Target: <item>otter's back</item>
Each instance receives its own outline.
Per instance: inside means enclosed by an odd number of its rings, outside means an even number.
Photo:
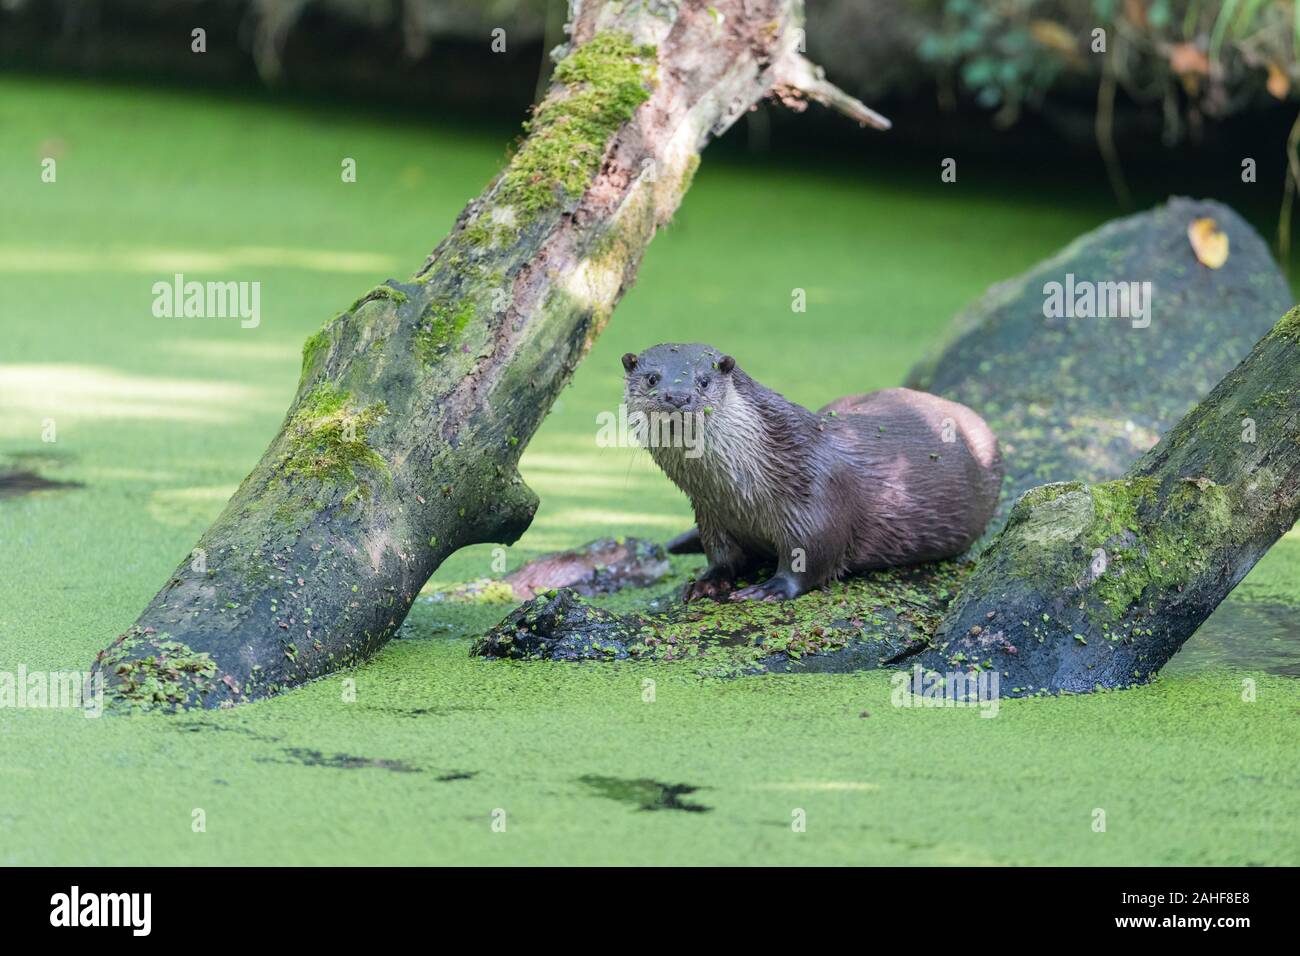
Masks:
[[[847,445],[845,459],[863,463],[853,477],[863,509],[857,520],[861,540],[853,550],[864,556],[907,554],[915,561],[957,555],[976,541],[994,514],[1003,474],[997,440],[982,418],[967,407],[930,394],[904,388],[893,388],[866,394],[841,397],[821,409],[837,413],[832,433],[835,441]],[[860,566],[879,566],[875,561]]]

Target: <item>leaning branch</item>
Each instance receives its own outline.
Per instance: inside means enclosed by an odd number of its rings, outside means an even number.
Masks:
[[[826,79],[824,69],[793,50],[787,50],[775,68],[775,94],[790,108],[801,111],[805,105],[804,100],[812,100],[845,116],[862,126],[883,130],[891,129],[890,121]]]

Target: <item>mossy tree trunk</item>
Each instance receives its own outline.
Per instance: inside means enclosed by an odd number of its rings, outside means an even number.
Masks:
[[[378,286],[306,342],[299,390],[279,434],[213,525],[129,630],[97,657],[114,700],[144,705],[221,705],[264,696],[362,659],[386,642],[401,623],[420,588],[448,554],[468,544],[515,541],[530,523],[538,501],[516,472],[519,455],[630,284],[655,229],[670,219],[689,185],[702,148],[769,92],[821,101],[862,122],[884,125],[875,114],[829,85],[800,54],[801,0],[721,0],[632,4],[588,1],[571,3],[569,33],[551,87],[527,125],[527,135],[506,169],[462,212],[452,232],[410,280]]]
[[[1002,693],[1078,692],[1145,682],[1160,669],[1276,540],[1300,519],[1300,308],[1286,314],[1248,356],[1121,478],[1097,484],[1062,482],[1031,489],[1017,501],[1002,532],[983,555],[936,631],[933,648],[917,656],[915,663],[940,672],[973,668],[999,671]]]

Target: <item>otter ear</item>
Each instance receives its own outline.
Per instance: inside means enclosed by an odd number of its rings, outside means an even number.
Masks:
[[[725,355],[718,361],[718,369],[724,374],[728,374],[735,368],[735,359],[729,355]]]
[[[628,352],[622,356],[622,363],[626,371],[631,372],[636,366],[637,362],[637,358],[636,354]]]

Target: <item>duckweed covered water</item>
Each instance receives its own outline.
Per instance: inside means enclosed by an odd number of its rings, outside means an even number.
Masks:
[[[1150,688],[1084,697],[1003,702],[992,720],[976,709],[900,707],[888,673],[709,680],[680,665],[516,663],[470,659],[469,642],[508,608],[419,601],[400,637],[369,664],[270,701],[222,713],[89,719],[69,710],[0,710],[0,863],[907,863],[1268,864],[1300,862],[1296,625],[1287,620],[1300,584],[1300,537],[1282,541]],[[341,117],[335,113],[194,96],[6,78],[0,81],[0,195],[0,468],[81,485],[0,497],[0,671],[79,669],[129,624],[217,513],[280,426],[297,380],[302,342],[338,309],[390,276],[409,274],[502,161],[499,132]],[[1094,197],[1014,191],[946,192],[918,172],[817,173],[709,155],[675,224],[655,241],[636,286],[527,451],[522,471],[543,500],[535,525],[508,555],[508,564],[614,532],[664,539],[690,521],[688,505],[643,455],[595,446],[596,414],[617,406],[624,353],[664,340],[706,340],[737,355],[761,380],[814,407],[834,395],[894,385],[961,305],[1113,213]],[[150,287],[180,271],[187,279],[262,282],[262,321],[154,318]],[[443,582],[491,576],[494,551],[487,545],[458,553],[437,575]],[[57,158],[58,182],[40,182],[42,157]],[[340,182],[342,158],[357,159],[358,182]],[[792,289],[806,290],[808,312],[791,313]]]

